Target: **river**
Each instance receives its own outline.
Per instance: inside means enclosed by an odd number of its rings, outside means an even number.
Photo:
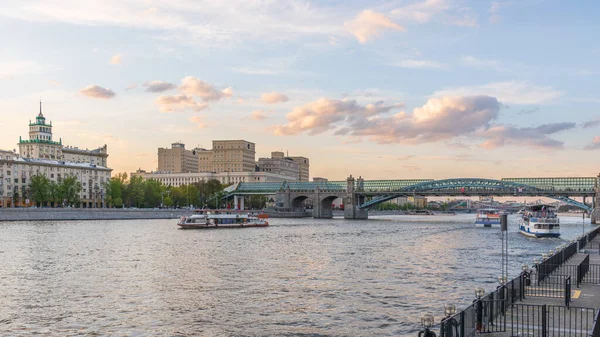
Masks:
[[[224,230],[177,230],[174,220],[23,222],[0,223],[0,336],[40,335],[45,336],[330,336],[416,336],[421,314],[432,313],[438,321],[443,316],[443,303],[455,303],[460,310],[474,299],[473,288],[481,286],[488,291],[495,289],[501,268],[501,242],[499,229],[476,229],[473,225],[475,214],[461,214],[454,216],[373,216],[368,220],[270,219],[271,227]],[[574,238],[592,229],[588,218],[583,226],[581,217],[561,217],[561,239],[536,239],[524,237],[517,232],[518,217],[510,215],[509,220],[509,241],[511,278],[519,273],[522,262],[531,264],[533,258]]]

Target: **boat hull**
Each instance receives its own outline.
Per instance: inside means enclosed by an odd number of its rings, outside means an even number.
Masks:
[[[500,227],[500,219],[498,218],[477,218],[475,222],[475,227],[483,228]]]
[[[527,232],[526,230],[522,229],[521,228],[519,232],[524,235],[531,237],[539,238],[550,237],[560,237],[560,233],[552,233],[532,232]]]
[[[268,222],[264,222],[266,223],[254,224],[226,224],[216,225],[194,224],[178,224],[179,227],[180,225],[180,229],[221,229],[241,228],[256,227],[267,227],[269,226]]]

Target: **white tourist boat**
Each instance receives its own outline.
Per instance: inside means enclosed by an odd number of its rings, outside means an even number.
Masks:
[[[475,222],[475,227],[500,227],[500,212],[498,209],[489,208],[485,209],[480,209],[477,214]]]
[[[224,209],[220,210],[196,210],[194,214],[190,216],[181,218],[177,224],[182,229],[213,229],[236,228],[259,227],[265,227],[269,226],[267,219],[269,215],[263,214],[256,214],[245,211],[237,210]]]
[[[519,225],[519,230],[522,234],[533,237],[560,237],[560,228],[559,219],[552,206],[540,204],[536,205],[528,206],[526,210],[522,215]]]

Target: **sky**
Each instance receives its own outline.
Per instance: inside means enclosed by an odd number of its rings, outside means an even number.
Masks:
[[[378,1],[293,1],[109,0],[101,1],[57,0],[44,1],[4,0],[0,5],[0,149],[15,149],[20,136],[27,138],[29,120],[36,118],[41,98],[45,117],[53,122],[55,139],[61,138],[64,144],[92,149],[108,144],[108,163],[115,173],[157,169],[157,150],[179,140],[189,149],[196,147],[210,148],[212,139],[243,139],[256,143],[257,159],[276,151],[310,158],[310,175],[340,180],[352,175],[370,179],[412,179],[595,176],[600,172],[600,43],[600,2],[592,1],[509,0],[505,1],[430,0]]]

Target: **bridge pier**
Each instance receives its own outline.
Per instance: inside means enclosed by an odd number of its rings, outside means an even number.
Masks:
[[[363,189],[363,180],[360,176],[357,181],[358,185],[355,190],[355,179],[350,175],[347,179],[346,197],[344,199],[344,203],[345,207],[344,212],[344,219],[368,219],[368,210],[359,208],[364,202],[364,196],[354,193],[357,192],[361,192]]]

